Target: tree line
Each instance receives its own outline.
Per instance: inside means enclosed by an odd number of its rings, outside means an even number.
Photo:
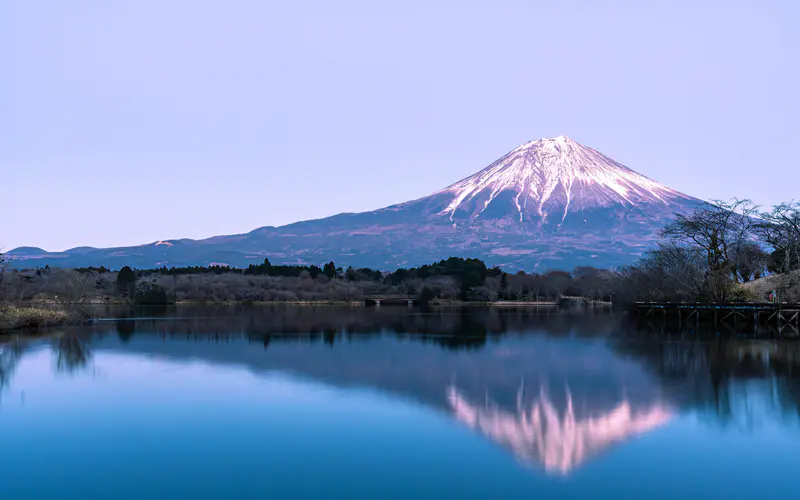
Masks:
[[[181,301],[224,302],[297,301],[353,301],[379,295],[399,295],[417,299],[421,302],[439,301],[555,301],[565,295],[579,295],[605,301],[611,297],[613,272],[589,267],[579,268],[571,272],[551,271],[544,274],[519,272],[510,274],[497,267],[490,267],[478,259],[454,257],[413,268],[402,268],[389,272],[366,268],[341,267],[330,261],[322,266],[304,265],[272,265],[268,260],[244,269],[224,266],[200,266],[147,269],[134,269],[128,266],[116,271],[101,267],[69,269],[47,267],[33,270],[16,270],[9,274],[1,294],[13,302],[53,300],[71,304],[93,302],[122,301],[143,304],[157,304]]]
[[[72,303],[121,300],[143,304],[152,304],[185,301],[223,302],[288,301],[350,301],[381,294],[394,294],[412,297],[423,303],[434,301],[556,301],[568,295],[619,303],[639,301],[731,301],[764,299],[763,293],[747,284],[767,275],[787,277],[778,286],[782,300],[800,300],[800,203],[781,203],[764,212],[747,200],[733,200],[729,202],[716,201],[703,205],[689,214],[681,214],[661,231],[662,240],[657,248],[646,253],[635,264],[612,270],[583,266],[570,271],[556,270],[540,273],[509,273],[476,259],[453,257],[422,266],[385,271],[367,268],[341,267],[330,261],[320,266],[273,264],[268,260],[242,268],[220,265],[136,269],[126,266],[116,272],[102,266],[70,269],[9,270],[0,254],[0,302],[51,299]]]

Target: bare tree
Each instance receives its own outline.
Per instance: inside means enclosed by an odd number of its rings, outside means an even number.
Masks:
[[[741,281],[746,282],[760,278],[766,274],[767,267],[770,261],[770,255],[764,250],[760,244],[752,241],[746,241],[739,244],[735,245],[731,255],[731,263]]]
[[[574,270],[572,274],[575,280],[575,286],[582,296],[592,299],[602,300],[608,296],[613,278],[613,273],[607,270],[599,269],[589,266],[579,266]]]
[[[618,288],[614,294],[624,302],[631,302],[639,300],[650,301],[694,301],[704,294],[708,281],[704,253],[698,246],[689,247],[671,243],[660,245],[658,249],[650,251],[635,265],[622,268],[619,272]]]
[[[65,307],[70,308],[74,308],[83,305],[87,298],[90,292],[94,290],[94,283],[95,281],[91,275],[78,272],[71,269],[57,269],[52,275],[50,287],[50,292],[54,294],[57,301]]]
[[[710,281],[725,281],[727,275],[735,283],[740,283],[740,275],[736,267],[734,255],[739,248],[753,242],[754,216],[757,212],[757,208],[751,201],[744,199],[734,199],[729,202],[716,200],[697,209],[689,215],[677,215],[676,220],[666,226],[662,231],[662,236],[679,243],[699,247],[705,253]]]
[[[769,211],[759,213],[760,220],[755,226],[755,230],[759,238],[774,249],[773,257],[772,270],[776,272],[783,273],[800,268],[800,202],[789,202],[776,205]]]
[[[539,302],[544,294],[546,289],[546,281],[545,277],[539,274],[531,274],[523,282],[523,295],[526,295],[530,294],[535,301]],[[532,297],[527,297],[525,298],[529,299]]]
[[[564,292],[566,290],[572,285],[573,281],[572,277],[569,272],[563,271],[548,271],[543,277],[545,285],[545,289],[550,297],[557,300],[561,299]]]

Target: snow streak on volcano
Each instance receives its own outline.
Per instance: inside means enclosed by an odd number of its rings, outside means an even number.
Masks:
[[[84,247],[62,252],[49,252],[29,246],[8,252],[18,266],[105,266],[117,269],[125,265],[143,268],[221,263],[239,267],[261,262],[318,264],[332,260],[339,265],[387,270],[424,264],[453,256],[478,258],[508,270],[542,271],[588,265],[603,268],[630,264],[659,241],[659,231],[679,213],[687,213],[703,202],[678,192],[624,166],[597,151],[563,136],[524,143],[477,173],[428,196],[369,212],[343,214],[276,227],[262,227],[245,234],[212,237],[204,240],[166,239],[136,247],[101,249]]]
[[[472,214],[473,219],[479,217],[502,192],[514,192],[513,201],[521,223],[527,218],[545,217],[552,212],[558,213],[563,221],[570,211],[612,206],[616,204],[633,206],[651,203],[658,203],[666,205],[692,199],[618,163],[595,150],[581,145],[565,136],[528,142],[516,148],[479,172],[446,188],[438,193],[452,195],[453,199],[443,211],[453,219],[454,214],[466,207]],[[473,200],[480,200],[476,208],[470,204]]]

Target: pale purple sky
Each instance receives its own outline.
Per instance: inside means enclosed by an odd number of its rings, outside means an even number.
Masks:
[[[0,247],[37,246],[56,251],[80,245],[109,246],[140,244],[160,239],[228,234],[348,211],[365,211],[424,196],[474,172],[525,141],[564,134],[680,191],[702,198],[749,197],[762,205],[800,197],[800,169],[794,147],[800,135],[799,5],[794,1],[679,1],[374,2],[123,0],[4,0],[0,10]]]

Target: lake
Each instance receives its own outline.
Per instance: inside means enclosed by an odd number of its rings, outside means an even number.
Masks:
[[[629,318],[606,312],[571,313],[478,307],[427,312],[409,308],[269,307],[182,307],[103,311],[114,318],[35,337],[4,337],[0,342],[0,493],[1,499],[350,498],[567,498],[798,498],[800,491],[800,343],[699,332],[647,332],[633,326]]]

